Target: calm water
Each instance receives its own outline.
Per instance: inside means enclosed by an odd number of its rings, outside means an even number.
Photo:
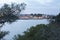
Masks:
[[[38,24],[48,24],[48,21],[45,19],[41,20],[19,20],[15,22],[11,23],[13,24],[5,23],[5,24],[2,29],[2,30],[6,31],[10,31],[9,35],[7,35],[3,38],[6,38],[6,40],[12,40],[12,38],[14,35],[21,34],[22,35],[24,31],[25,31],[32,26],[34,26]]]

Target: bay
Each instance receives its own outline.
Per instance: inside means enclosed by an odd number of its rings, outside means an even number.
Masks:
[[[31,26],[35,26],[39,24],[46,24],[50,23],[46,20],[48,19],[43,19],[41,20],[17,20],[17,21],[10,24],[9,23],[5,23],[5,24],[2,28],[3,31],[9,31],[10,33],[4,37],[4,39],[9,40],[13,40],[14,35],[20,34],[23,35],[23,32],[30,28]]]

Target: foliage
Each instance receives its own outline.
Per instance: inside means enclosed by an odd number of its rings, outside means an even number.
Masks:
[[[38,17],[44,15],[42,14],[31,14],[33,17],[36,16]]]
[[[23,4],[15,4],[7,5],[9,4],[4,4],[4,7],[3,5],[1,9],[0,7],[0,20],[3,20],[5,22],[12,22],[18,19],[19,19],[19,15],[22,10],[24,10],[26,4],[22,3]]]
[[[3,31],[1,32],[0,33],[0,39],[2,39],[5,35],[9,33],[10,32]]]
[[[1,29],[5,22],[6,24],[6,22],[10,23],[14,22],[19,19],[20,12],[25,9],[26,4],[22,3],[20,4],[16,4],[12,3],[11,5],[7,4],[4,4],[0,9],[0,25],[1,23],[0,28],[0,40],[7,34],[9,33],[5,31],[3,31],[5,32],[1,31]]]
[[[59,15],[56,16],[55,21],[55,22],[60,23],[60,12]]]
[[[54,19],[56,21],[52,22],[48,23],[50,24],[44,25],[46,24],[41,24],[34,26],[33,26],[29,29],[26,31],[24,31],[24,35],[19,35],[15,36],[15,38],[13,39],[18,40],[60,40],[60,14],[54,17]],[[52,21],[53,21],[53,20],[52,19]]]

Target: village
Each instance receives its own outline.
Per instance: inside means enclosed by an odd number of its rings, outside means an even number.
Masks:
[[[48,19],[54,17],[52,15],[48,15],[42,14],[20,14],[19,18],[22,19]]]

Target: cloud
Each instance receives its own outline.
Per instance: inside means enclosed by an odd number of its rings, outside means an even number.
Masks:
[[[15,3],[13,2],[17,3],[21,3],[25,1],[23,0],[0,0],[0,4],[6,3],[10,4],[11,3]]]
[[[53,2],[53,0],[34,0],[36,1],[43,5],[45,5],[49,4]]]

